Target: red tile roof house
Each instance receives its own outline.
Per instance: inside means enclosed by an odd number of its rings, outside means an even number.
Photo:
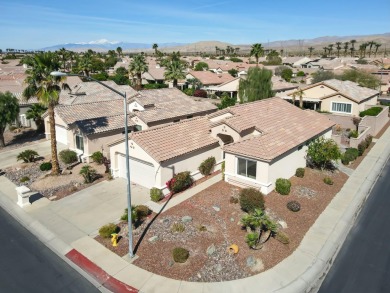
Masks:
[[[321,136],[329,138],[334,123],[324,116],[314,111],[302,110],[279,98],[268,99],[239,105],[216,112],[204,117],[195,118],[174,124],[157,127],[145,131],[132,133],[130,137],[130,172],[132,181],[148,188],[156,187],[162,189],[165,195],[169,192],[164,184],[172,178],[174,174],[184,171],[190,171],[195,180],[202,177],[198,170],[199,165],[210,156],[215,156],[217,164],[215,169],[219,169],[221,164],[225,159],[225,180],[232,184],[244,187],[256,187],[266,194],[273,190],[277,178],[289,178],[294,175],[297,168],[306,166],[306,152],[308,143],[315,138]],[[111,166],[114,177],[124,177],[126,173],[125,168],[125,155],[124,138],[110,144]]]
[[[109,156],[108,144],[123,137],[124,127],[124,114],[123,98],[117,95],[95,83],[84,83],[77,86],[78,91],[67,95],[66,91],[61,93],[62,104],[55,108],[56,134],[57,141],[67,145],[69,149],[75,150],[79,154],[80,159],[88,162],[91,155],[97,151],[101,151],[105,156]],[[176,89],[148,90],[137,92],[128,86],[118,86],[110,84],[119,91],[126,91],[128,97],[129,131],[139,131],[154,126],[166,123],[171,123],[196,116],[205,115],[216,111],[217,107],[207,102],[196,102]],[[50,139],[49,124],[49,117],[44,115],[46,139]]]
[[[213,73],[209,71],[190,71],[186,76],[186,80],[195,78],[199,80],[202,84],[204,86],[201,88],[207,90],[208,87],[219,85],[232,80],[235,79],[234,77],[229,74],[224,73],[220,74]]]

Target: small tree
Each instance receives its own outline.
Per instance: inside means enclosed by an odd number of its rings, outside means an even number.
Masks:
[[[217,105],[219,109],[223,109],[228,107],[233,106],[236,104],[236,98],[234,97],[230,97],[227,93],[223,93],[221,97],[221,103]]]
[[[80,176],[81,174],[84,178],[85,183],[92,183],[95,179],[97,174],[95,169],[88,165],[86,165],[82,167],[80,171]]]
[[[17,98],[13,96],[10,92],[6,92],[4,93],[0,92],[0,144],[0,148],[5,147],[4,132],[7,125],[13,122],[17,119],[19,112],[19,104]]]
[[[282,78],[288,82],[290,81],[293,75],[293,73],[292,69],[288,68],[287,68],[283,70],[282,69],[281,76]]]
[[[247,78],[239,80],[239,96],[242,103],[246,102],[250,102],[254,101],[268,98],[273,96],[271,77],[272,79],[272,71],[263,68],[255,67],[251,67],[248,71]]]
[[[209,68],[208,64],[204,62],[199,62],[195,65],[194,70],[197,71],[201,71],[208,70]]]
[[[320,137],[311,142],[308,147],[307,154],[309,162],[319,167],[323,170],[327,165],[331,164],[332,160],[337,160],[341,158],[341,154],[339,148],[337,144],[334,140],[330,139],[326,139],[322,137]]]
[[[46,112],[47,108],[40,104],[34,104],[27,110],[26,114],[26,118],[29,119],[33,119],[37,127],[37,130],[41,132],[45,131],[44,130],[44,121],[42,117],[42,115]]]

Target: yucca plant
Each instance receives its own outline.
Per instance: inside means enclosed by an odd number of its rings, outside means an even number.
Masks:
[[[36,151],[28,149],[18,154],[17,158],[18,162],[19,160],[23,160],[25,163],[34,162],[37,157],[39,157],[39,155]]]

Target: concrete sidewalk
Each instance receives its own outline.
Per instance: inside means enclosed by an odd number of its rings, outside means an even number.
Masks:
[[[257,275],[239,280],[214,283],[200,283],[179,281],[163,277],[141,269],[133,265],[125,258],[121,258],[96,242],[89,236],[96,229],[113,217],[123,206],[120,201],[125,199],[117,199],[118,204],[106,198],[102,199],[96,198],[96,207],[91,207],[90,203],[94,199],[93,194],[87,194],[56,203],[47,203],[43,201],[23,210],[16,205],[16,198],[11,198],[5,194],[14,193],[13,186],[0,176],[0,205],[12,214],[21,222],[40,237],[48,246],[62,255],[66,255],[72,250],[76,250],[112,277],[142,292],[181,292],[225,292],[308,292],[316,289],[324,277],[337,253],[372,187],[390,155],[390,128],[374,146],[360,165],[352,174],[344,186],[309,230],[295,252],[273,268]],[[103,215],[106,208],[108,215]],[[52,213],[59,216],[54,218]],[[181,201],[178,196],[177,203]],[[87,198],[83,203],[83,197]]]

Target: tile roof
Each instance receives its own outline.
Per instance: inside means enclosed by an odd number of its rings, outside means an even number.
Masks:
[[[199,80],[200,80],[203,85],[216,85],[221,84],[234,79],[230,74],[216,74],[209,71],[190,71],[189,74],[190,74]]]
[[[155,80],[165,80],[164,74],[165,72],[165,67],[152,67],[150,66],[147,73]],[[142,76],[146,78],[145,74]]]
[[[176,88],[165,88],[167,89],[147,90],[143,90],[139,92],[139,96],[135,98],[142,106],[153,106],[153,108],[149,108],[144,111],[135,113],[135,115],[146,123],[155,122],[173,118],[213,111],[217,110],[217,107],[207,101],[195,101]]]
[[[224,149],[227,152],[241,155],[266,161],[271,161],[284,153],[332,127],[334,123],[330,121],[327,117],[314,111],[306,110],[304,111],[293,105],[279,98],[272,98],[231,107],[229,111],[235,115],[224,120],[226,124],[240,133],[251,128],[260,130],[263,134],[259,136],[254,136],[225,146]]]
[[[330,79],[332,80],[327,80],[322,82],[323,84],[331,87],[336,90],[340,93],[346,95],[352,99],[358,102],[360,102],[368,98],[378,94],[379,92],[376,90],[364,87],[362,87],[358,84],[354,82],[350,81],[343,81],[335,79]]]
[[[277,91],[285,90],[289,89],[298,88],[298,84],[289,83],[282,78],[274,75],[271,79],[272,85],[272,90]]]
[[[60,116],[68,125],[73,123],[77,121],[85,120],[95,118],[113,116],[123,113],[123,101],[118,99],[119,100],[113,100],[98,102],[77,104],[71,105],[60,105],[55,108],[56,114]]]
[[[93,134],[101,133],[124,128],[124,117],[123,113],[118,115],[105,117],[101,117],[77,121],[75,123],[87,136]],[[129,117],[128,122],[128,127],[135,126],[135,124]]]
[[[135,142],[158,162],[162,162],[209,146],[218,145],[218,140],[210,136],[209,131],[209,121],[207,117],[199,117],[180,122],[159,127],[152,128],[144,131],[132,133],[131,139]]]

